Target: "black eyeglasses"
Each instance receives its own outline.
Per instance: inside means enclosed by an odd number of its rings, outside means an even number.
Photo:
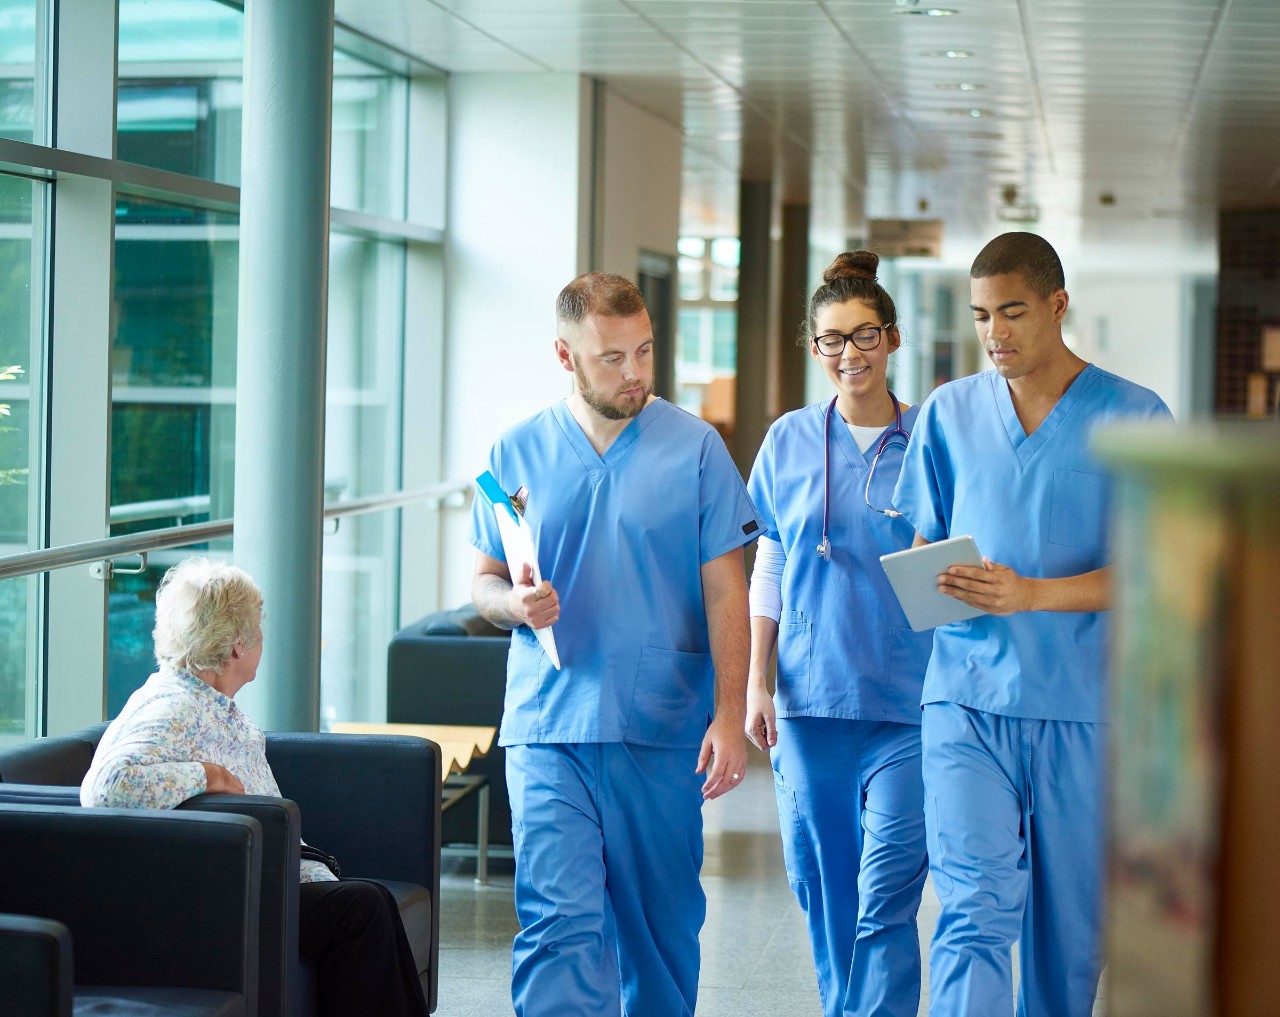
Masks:
[[[842,356],[847,343],[852,342],[857,349],[867,351],[877,348],[885,331],[893,326],[893,322],[876,326],[869,326],[848,334],[830,333],[814,336],[813,340],[819,352],[825,356],[832,357]]]

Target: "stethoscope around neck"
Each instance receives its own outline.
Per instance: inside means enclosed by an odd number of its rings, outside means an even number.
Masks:
[[[910,433],[902,427],[901,405],[890,390],[888,394],[893,404],[895,416],[894,424],[880,438],[864,489],[864,501],[869,509],[890,518],[899,518],[901,513],[891,508],[877,508],[870,502],[870,492],[876,469],[881,456],[886,449],[895,444],[905,449],[910,438]],[[824,507],[822,541],[816,546],[817,553],[824,561],[831,561],[831,544],[828,536],[830,503],[830,453],[831,419],[838,397],[834,397],[824,411]]]

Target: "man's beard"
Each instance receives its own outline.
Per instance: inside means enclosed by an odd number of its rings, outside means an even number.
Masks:
[[[652,392],[652,385],[642,385],[642,393],[633,405],[629,400],[626,404],[618,402],[616,394],[612,399],[591,386],[575,355],[573,361],[578,393],[591,409],[604,418],[610,420],[624,420],[634,418],[645,407]]]

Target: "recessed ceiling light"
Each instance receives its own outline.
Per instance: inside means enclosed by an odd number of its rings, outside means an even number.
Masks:
[[[893,13],[901,15],[910,15],[932,17],[943,17],[958,14],[959,10],[948,8],[912,8],[908,9],[897,9]]]
[[[997,218],[1002,222],[1013,223],[1036,223],[1040,217],[1040,211],[1039,206],[1031,204],[1000,207],[996,209]]]
[[[991,115],[990,111],[976,108],[970,108],[966,109],[950,109],[946,112],[952,116],[977,119]]]
[[[975,91],[986,87],[978,83],[968,82],[948,83],[944,82],[942,83],[936,83],[935,87],[942,90],[960,91],[965,92]]]
[[[922,55],[929,57],[945,58],[950,59],[966,59],[972,57],[973,54],[969,51],[949,49],[945,50],[925,51]]]

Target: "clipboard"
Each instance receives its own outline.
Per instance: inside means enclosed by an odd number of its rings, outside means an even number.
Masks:
[[[939,592],[937,588],[937,576],[956,565],[984,568],[983,561],[972,536],[963,535],[881,556],[880,561],[913,631],[919,632],[941,625],[973,618],[988,613]]]
[[[521,498],[522,489],[515,497],[507,495],[490,472],[486,471],[475,479],[478,489],[494,511],[508,567],[514,577],[526,562],[530,567],[535,587],[543,581],[537,560],[532,531],[523,515],[527,492]],[[532,630],[539,643],[555,668],[561,670],[560,659],[551,626]]]

